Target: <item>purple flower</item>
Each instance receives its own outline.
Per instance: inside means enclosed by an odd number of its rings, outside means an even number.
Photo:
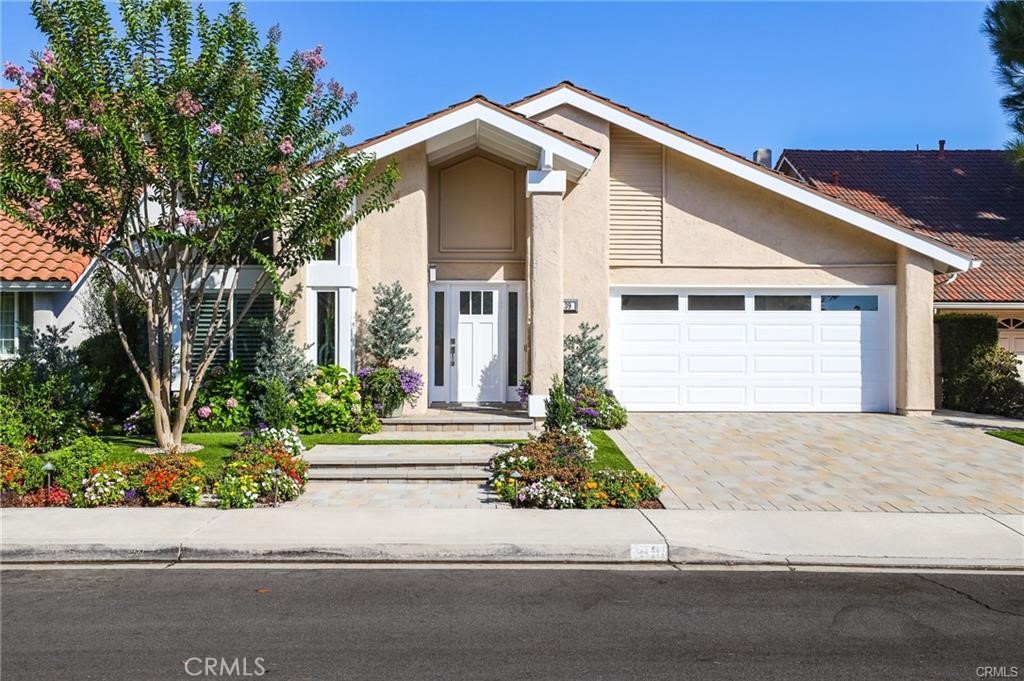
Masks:
[[[214,136],[219,136],[222,132],[222,127],[219,123],[215,122],[206,127],[206,131],[209,135]]]
[[[52,51],[47,47],[43,52],[41,58],[41,62],[44,67],[51,67],[56,63],[56,58]]]
[[[318,45],[314,48],[300,53],[299,57],[305,67],[314,72],[324,68],[328,64],[322,55],[323,48],[322,45]]]
[[[4,78],[11,81],[18,82],[24,75],[24,68],[5,60],[4,65],[3,74]]]
[[[58,192],[61,190],[62,184],[61,180],[52,176],[47,175],[45,182],[47,188],[54,192]]]
[[[343,136],[351,136],[354,132],[354,127],[350,124],[344,124],[340,130],[340,134]]]
[[[195,211],[189,210],[185,210],[179,218],[179,223],[187,228],[193,228],[199,226],[200,221]]]
[[[37,224],[43,222],[42,205],[39,201],[31,201],[29,208],[25,211],[30,221]]]
[[[202,111],[202,106],[193,96],[188,90],[182,90],[177,94],[174,105],[179,114],[186,117],[191,117]]]
[[[267,430],[268,428],[268,424],[262,421],[258,421],[256,425],[256,430],[258,431]]]
[[[40,93],[39,98],[38,97],[40,103],[46,105],[52,105],[55,101],[54,96],[48,92]]]
[[[328,89],[331,94],[335,99],[340,100],[344,99],[345,93],[344,89],[335,79],[331,79],[328,84]]]
[[[286,137],[278,146],[279,151],[286,156],[290,156],[294,151],[294,147],[290,137]]]
[[[212,415],[212,410],[210,406],[205,405],[200,407],[197,411],[197,416],[204,420],[209,419]]]
[[[83,121],[80,119],[67,119],[65,122],[65,127],[68,132],[77,132],[83,129]]]
[[[282,34],[281,28],[277,23],[269,29],[267,33],[267,37],[270,42],[276,42],[280,41]]]
[[[358,101],[358,94],[356,91],[352,91],[347,95],[346,99],[346,103],[350,108],[356,105]]]
[[[131,488],[124,491],[123,496],[123,501],[132,501],[136,499],[139,495],[138,489]]]
[[[84,126],[84,131],[90,136],[95,138],[100,136],[101,132],[101,128],[93,123],[89,123]]]
[[[349,181],[347,177],[341,177],[337,179],[333,183],[335,188],[343,191],[347,188]]]

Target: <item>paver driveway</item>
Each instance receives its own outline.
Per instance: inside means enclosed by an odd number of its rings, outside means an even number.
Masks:
[[[880,511],[897,512],[979,512],[1024,514],[1024,447],[988,435],[970,420],[938,416],[923,418],[876,414],[642,413],[630,415],[629,427],[612,435],[638,467],[650,470],[668,486],[661,497],[666,507],[679,509]]]

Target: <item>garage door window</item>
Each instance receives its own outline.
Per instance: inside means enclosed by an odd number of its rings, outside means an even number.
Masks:
[[[878,297],[874,295],[821,295],[821,307],[822,311],[878,311]]]
[[[745,296],[741,295],[688,295],[688,309],[691,311],[743,311],[745,308]]]
[[[643,295],[627,294],[621,296],[621,309],[625,311],[677,311],[679,308],[679,299],[678,295]]]
[[[755,311],[811,311],[811,296],[807,295],[755,295]]]

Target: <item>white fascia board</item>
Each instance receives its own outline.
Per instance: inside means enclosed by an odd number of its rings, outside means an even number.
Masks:
[[[11,280],[9,281],[0,281],[0,291],[41,291],[45,292],[54,291],[67,291],[71,289],[70,283],[66,281],[37,281]]]
[[[363,148],[361,151],[383,158],[415,145],[426,141],[467,123],[478,121],[484,122],[532,144],[542,149],[546,148],[567,161],[588,171],[596,158],[596,154],[567,143],[556,135],[547,133],[527,123],[518,120],[480,103],[475,102],[425,123]]]
[[[829,199],[818,193],[774,176],[720,152],[715,151],[645,121],[621,110],[567,88],[562,88],[511,108],[515,111],[529,117],[566,104],[601,118],[672,149],[784,196],[809,207],[927,256],[953,270],[962,271],[980,266],[980,262],[929,240],[915,235]]]
[[[965,302],[934,302],[934,308],[941,309],[1024,309],[1024,301],[1002,303],[992,302],[979,302],[975,303]]]

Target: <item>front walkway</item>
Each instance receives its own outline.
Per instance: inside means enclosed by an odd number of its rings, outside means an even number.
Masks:
[[[483,485],[457,482],[435,482],[427,483],[405,482],[347,482],[310,480],[303,495],[287,506],[300,508],[395,509],[458,509],[509,508],[508,504],[502,502]]]
[[[984,513],[1024,514],[1024,447],[984,434],[985,425],[1011,427],[1011,420],[989,422],[954,413],[923,418],[876,414],[634,413],[626,430],[610,433],[637,467],[651,471],[668,486],[660,498],[667,508],[698,510],[765,510]]]

